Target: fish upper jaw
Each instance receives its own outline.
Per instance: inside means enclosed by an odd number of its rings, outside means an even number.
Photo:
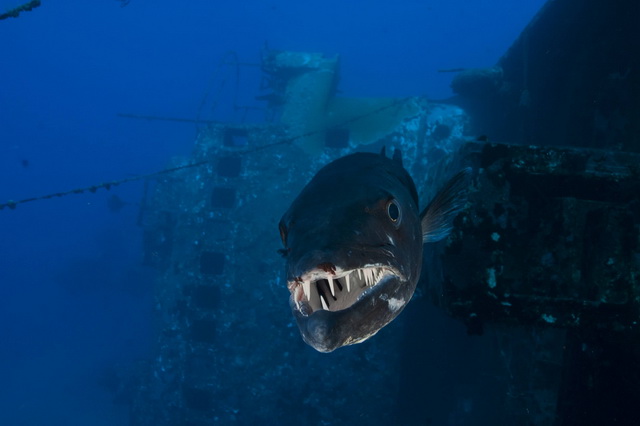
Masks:
[[[365,297],[377,286],[381,286],[389,280],[394,279],[401,281],[407,281],[401,272],[389,265],[377,264],[368,264],[358,268],[350,269],[343,269],[331,263],[323,263],[302,275],[288,279],[288,285],[291,295],[290,301],[291,307],[306,317],[318,311],[338,312],[349,308]]]

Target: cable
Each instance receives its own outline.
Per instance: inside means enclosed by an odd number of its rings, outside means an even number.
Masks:
[[[20,204],[58,197],[61,197],[73,194],[81,194],[88,191],[89,192],[94,193],[99,189],[104,189],[109,190],[113,187],[126,183],[146,179],[160,175],[172,173],[181,170],[200,166],[210,162],[208,161],[202,161],[200,162],[175,167],[144,175],[96,184],[86,187],[78,188],[66,191],[48,194],[43,196],[28,198],[16,201],[10,200],[8,202],[0,204],[0,210],[5,208],[14,209]]]
[[[34,0],[14,8],[4,13],[0,14],[0,20],[11,18],[17,18],[20,14],[22,12],[26,11],[30,11],[37,7],[39,7],[41,4],[40,0]]]
[[[86,187],[83,187],[36,197],[26,198],[18,201],[10,200],[4,203],[0,203],[0,211],[6,208],[13,210],[20,204],[70,195],[75,194],[82,194],[86,192],[94,193],[99,189],[104,189],[109,190],[113,187],[126,183],[143,180],[166,174],[173,173],[182,170],[201,166],[205,164],[211,163],[211,159],[197,162],[162,170],[148,174],[123,179],[100,183]],[[394,101],[387,105],[378,108],[365,114],[360,115],[347,120],[337,125],[314,131],[301,134],[275,142],[237,152],[241,155],[245,155],[282,145],[288,145],[298,140],[330,130],[342,127],[385,110],[403,104],[414,97],[406,97]]]

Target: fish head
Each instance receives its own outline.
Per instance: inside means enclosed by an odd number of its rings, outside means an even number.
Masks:
[[[323,352],[330,352],[342,346],[361,342],[372,336],[396,317],[412,297],[419,277],[422,257],[422,236],[415,187],[411,178],[399,162],[380,155],[359,153],[339,159],[321,169],[303,190],[280,221],[280,230],[287,262],[287,282],[290,293],[290,305],[304,341],[317,350]]]

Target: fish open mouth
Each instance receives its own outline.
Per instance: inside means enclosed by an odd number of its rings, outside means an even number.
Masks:
[[[400,274],[387,265],[367,265],[363,267],[350,270],[342,270],[331,264],[324,264],[287,283],[297,310],[306,317],[319,310],[324,310],[334,312],[349,308],[369,292],[373,287],[381,285],[390,278],[399,278]]]

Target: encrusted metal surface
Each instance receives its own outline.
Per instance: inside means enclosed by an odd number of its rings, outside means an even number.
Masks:
[[[638,330],[640,295],[640,156],[633,154],[583,149],[471,143],[462,148],[461,155],[478,169],[469,201],[472,208],[458,219],[456,227],[443,255],[443,284],[437,300],[454,316],[463,319],[472,329],[486,322],[563,327],[595,327],[613,330]]]
[[[156,294],[158,325],[156,356],[149,364],[133,405],[132,425],[295,424],[317,425],[336,424],[393,424],[400,376],[401,318],[365,344],[339,350],[330,355],[317,353],[302,342],[289,309],[283,261],[276,251],[280,248],[277,224],[286,207],[320,167],[334,159],[359,149],[351,143],[341,148],[324,149],[320,155],[312,155],[295,144],[286,143],[288,136],[282,126],[242,126],[220,125],[211,127],[200,134],[191,159],[174,161],[180,164],[206,162],[201,167],[185,169],[158,182],[145,225],[146,259],[159,269]],[[423,112],[391,129],[387,135],[367,146],[369,151],[379,151],[383,145],[404,150],[405,166],[419,177],[428,162],[417,155],[426,151],[444,156],[458,146],[464,116],[457,107],[433,106],[423,101]],[[438,125],[447,126],[447,131],[435,129]],[[438,111],[438,115],[430,117],[428,111]]]

